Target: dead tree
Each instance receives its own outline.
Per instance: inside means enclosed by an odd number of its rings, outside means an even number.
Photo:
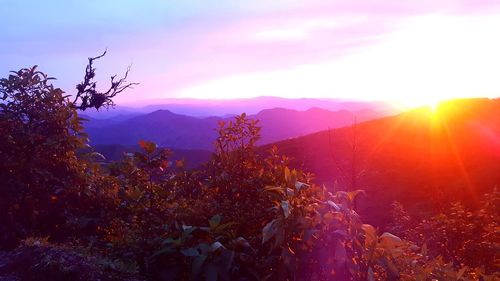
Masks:
[[[85,75],[83,81],[76,86],[77,91],[72,106],[76,109],[84,111],[89,108],[94,108],[98,110],[103,107],[107,108],[115,105],[112,99],[117,95],[127,89],[135,85],[139,83],[127,83],[126,80],[131,67],[129,66],[126,71],[124,77],[120,78],[116,80],[116,75],[111,76],[110,86],[106,91],[102,92],[97,90],[97,83],[94,79],[96,70],[93,66],[94,61],[105,56],[108,50],[105,50],[102,54],[96,57],[88,57],[88,64],[85,70]]]
[[[358,124],[357,119],[355,116],[351,128],[350,135],[346,136],[346,144],[347,146],[345,151],[349,153],[345,159],[345,163],[340,161],[336,156],[333,150],[334,146],[333,140],[335,136],[332,137],[332,132],[334,135],[335,130],[328,129],[328,136],[330,152],[332,160],[334,165],[337,170],[337,176],[344,186],[346,190],[353,191],[359,188],[358,178],[365,172],[360,169],[362,162],[360,158],[361,154],[359,145]]]

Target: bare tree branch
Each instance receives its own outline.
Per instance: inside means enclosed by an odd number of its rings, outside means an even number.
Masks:
[[[83,81],[76,86],[77,92],[74,100],[72,103],[73,107],[83,111],[89,108],[94,108],[98,110],[102,107],[109,107],[115,105],[112,99],[118,94],[135,85],[140,83],[127,83],[126,79],[132,66],[128,66],[126,71],[124,77],[115,81],[117,75],[111,76],[109,89],[104,92],[99,92],[97,89],[97,82],[93,80],[95,77],[95,69],[93,66],[94,61],[105,56],[108,50],[105,50],[101,55],[94,57],[88,57],[88,64],[85,70],[85,75]]]

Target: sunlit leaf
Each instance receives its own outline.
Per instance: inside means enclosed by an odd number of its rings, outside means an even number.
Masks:
[[[155,143],[143,140],[140,140],[139,142],[139,146],[145,151],[149,154],[153,153],[156,150],[157,146]]]
[[[379,242],[378,245],[383,248],[389,249],[393,249],[403,244],[402,239],[388,232],[384,232],[379,238]]]
[[[331,207],[335,209],[335,211],[340,211],[341,209],[341,208],[340,204],[338,204],[330,200],[329,200],[325,203]]]
[[[373,244],[377,241],[377,236],[375,228],[371,225],[367,224],[362,224],[361,227],[365,234],[365,246],[367,246],[367,247]]]
[[[284,170],[284,176],[285,180],[287,183],[291,182],[291,173],[289,168],[287,167],[285,167]]]
[[[304,188],[310,187],[309,186],[309,185],[305,183],[298,181],[295,184],[295,188],[299,191]]]
[[[224,248],[224,247],[220,242],[216,241],[217,242],[212,243],[211,247],[211,251],[214,252],[222,248]]]
[[[284,191],[282,187],[274,186],[267,186],[263,188],[264,192],[275,193],[277,193],[279,195],[283,195],[284,193]]]
[[[91,155],[91,157],[95,158],[93,159],[106,160],[105,156],[100,153],[96,152],[92,152]]]

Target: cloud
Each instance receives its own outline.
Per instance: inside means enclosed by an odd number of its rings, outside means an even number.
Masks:
[[[378,43],[355,54],[343,56],[335,60],[295,66],[282,69],[230,75],[187,88],[178,93],[185,97],[194,96],[208,98],[229,98],[233,96],[248,97],[263,95],[279,95],[291,97],[346,97],[371,100],[378,99],[390,100],[407,105],[423,104],[432,101],[457,97],[480,96],[495,97],[500,94],[500,88],[497,82],[496,70],[500,62],[500,41],[495,35],[500,26],[500,20],[492,15],[479,18],[435,15],[416,16],[406,19],[398,31],[388,34]]]
[[[2,7],[4,13],[0,20],[0,73],[37,63],[52,75],[57,77],[64,88],[71,89],[79,79],[87,57],[98,53],[107,47],[110,54],[98,63],[98,73],[112,74],[123,69],[129,62],[134,61],[131,78],[142,83],[134,92],[119,98],[125,100],[167,97],[187,94],[216,95],[211,92],[204,93],[191,89],[213,89],[202,85],[219,84],[237,77],[251,76],[254,85],[259,83],[258,79],[276,79],[268,73],[299,73],[329,78],[331,73],[339,73],[340,84],[355,81],[368,69],[374,70],[375,76],[385,74],[398,76],[402,69],[423,68],[424,61],[440,65],[454,65],[457,61],[480,69],[480,64],[471,61],[478,51],[485,69],[491,67],[485,56],[496,57],[490,49],[484,50],[483,45],[491,45],[494,36],[487,36],[484,30],[499,28],[495,19],[489,25],[476,23],[499,14],[499,4],[493,4],[489,1],[443,0],[399,1],[322,0],[230,1],[188,0],[162,1],[158,0],[138,1],[10,1]],[[361,95],[362,90],[347,92],[331,85],[327,78],[316,80],[312,77],[302,80],[334,88],[329,93],[336,95]],[[373,77],[364,74],[368,85],[382,87]],[[306,66],[319,66],[316,71],[296,72]],[[416,59],[406,60],[405,55],[422,54]],[[455,19],[465,19],[467,24],[459,24],[455,27]],[[287,95],[290,91],[284,90],[273,94]],[[310,90],[303,95],[315,95]],[[296,89],[306,89],[296,84]]]
[[[296,20],[282,24],[282,26],[274,27],[268,27],[251,35],[250,40],[261,41],[305,40],[309,38],[314,34],[323,31],[338,29],[358,22],[363,20],[359,18],[351,18],[351,17],[342,19],[325,17],[325,18],[311,18]]]

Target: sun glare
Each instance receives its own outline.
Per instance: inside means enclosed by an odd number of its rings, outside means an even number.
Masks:
[[[431,112],[436,113],[439,106],[440,102],[439,100],[432,100],[427,103],[431,111]]]

